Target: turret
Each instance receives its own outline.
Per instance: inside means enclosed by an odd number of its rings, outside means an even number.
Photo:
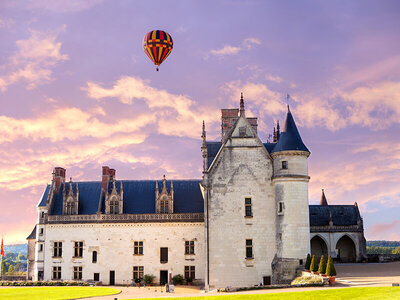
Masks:
[[[274,169],[273,181],[275,188],[275,193],[278,229],[277,236],[279,242],[277,252],[278,258],[287,259],[298,259],[299,262],[304,259],[310,250],[310,241],[308,191],[308,159],[310,152],[303,142],[300,135],[289,107],[288,108],[282,132],[277,131],[277,142],[271,153]]]

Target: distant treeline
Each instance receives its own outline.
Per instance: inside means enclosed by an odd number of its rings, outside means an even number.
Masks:
[[[5,244],[4,249],[6,253],[9,252],[14,253],[27,255],[27,252],[28,244],[16,244],[12,245],[6,245]]]
[[[377,241],[367,241],[367,247],[373,247],[371,246],[378,247],[388,247],[395,248],[400,246],[400,241],[389,241],[379,240]]]
[[[26,271],[27,267],[27,256],[21,253],[17,254],[19,253],[6,252],[5,255],[2,260],[1,271],[1,275],[6,275],[4,274],[13,275],[21,275]]]

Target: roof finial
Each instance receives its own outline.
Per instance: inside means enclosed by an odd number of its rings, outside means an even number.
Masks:
[[[291,95],[287,94],[286,99],[288,112],[290,112],[289,103],[290,96]]]
[[[245,117],[244,101],[243,96],[243,92],[241,92],[240,105],[240,115],[241,117]]]
[[[325,206],[329,205],[328,204],[328,203],[325,196],[324,191],[324,189],[322,189],[322,193],[320,203],[320,205]]]
[[[202,132],[202,136],[201,134],[202,142],[202,146],[205,147],[206,147],[206,138],[205,123],[203,119]]]

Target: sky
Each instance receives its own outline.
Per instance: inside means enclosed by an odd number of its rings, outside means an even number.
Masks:
[[[220,108],[238,108],[240,92],[244,93],[246,115],[259,117],[259,138],[266,141],[276,121],[283,123],[286,111],[286,95],[290,94],[289,104],[304,142],[311,151],[309,162],[309,203],[318,204],[323,187],[329,204],[358,204],[363,216],[366,240],[400,240],[400,26],[400,1],[357,1],[212,1],[34,0],[14,1],[2,0],[0,4],[0,230],[6,244],[23,243],[37,221],[36,206],[56,166],[64,167],[73,181],[101,180],[101,167],[106,165],[116,169],[118,179],[161,179],[164,174],[170,179],[201,179],[201,124],[205,120],[208,140],[220,140]],[[156,29],[167,31],[174,39],[174,48],[158,72],[143,51],[142,42],[146,33]]]

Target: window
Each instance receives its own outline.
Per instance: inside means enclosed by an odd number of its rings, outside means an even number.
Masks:
[[[54,242],[53,245],[53,257],[62,257],[62,242]]]
[[[280,201],[279,203],[278,201],[278,214],[283,214],[284,206],[284,202]]]
[[[303,265],[303,259],[300,259],[299,262],[300,265]]]
[[[246,242],[246,259],[253,259],[253,248],[252,239],[247,239]]]
[[[61,266],[53,266],[52,279],[55,280],[60,280],[61,278]]]
[[[67,215],[72,215],[76,212],[74,210],[74,206],[75,206],[73,202],[67,202],[67,212],[66,210]]]
[[[252,217],[252,207],[251,198],[245,198],[245,217]]]
[[[168,248],[160,248],[160,262],[163,263],[167,263],[168,261]]]
[[[39,235],[43,235],[44,231],[44,229],[42,228],[40,228],[39,233]]]
[[[195,279],[195,266],[185,266],[185,271],[184,273],[185,279],[192,278],[190,279]]]
[[[185,254],[194,254],[194,241],[185,241]]]
[[[287,169],[288,167],[287,161],[283,161],[281,162],[282,164],[282,169]]]
[[[119,214],[119,204],[117,200],[114,200],[110,201],[110,214]]]
[[[39,252],[42,252],[43,250],[43,244],[39,244]]]
[[[93,251],[92,254],[92,263],[97,263],[97,251]]]
[[[73,269],[73,279],[76,280],[82,280],[82,267],[80,266],[74,266]]]
[[[41,218],[44,218],[45,214],[44,212],[41,212]]]
[[[74,257],[82,257],[83,255],[83,242],[81,241],[79,242],[74,242]]]
[[[160,213],[169,213],[169,201],[167,200],[161,200],[160,203]]]
[[[144,271],[144,267],[142,266],[134,266],[133,269],[133,277],[134,279],[138,279],[138,278],[142,280],[143,279]]]
[[[100,274],[98,273],[94,273],[94,279],[92,280],[96,281],[100,281]]]
[[[134,244],[134,255],[143,255],[143,241],[135,241]]]

